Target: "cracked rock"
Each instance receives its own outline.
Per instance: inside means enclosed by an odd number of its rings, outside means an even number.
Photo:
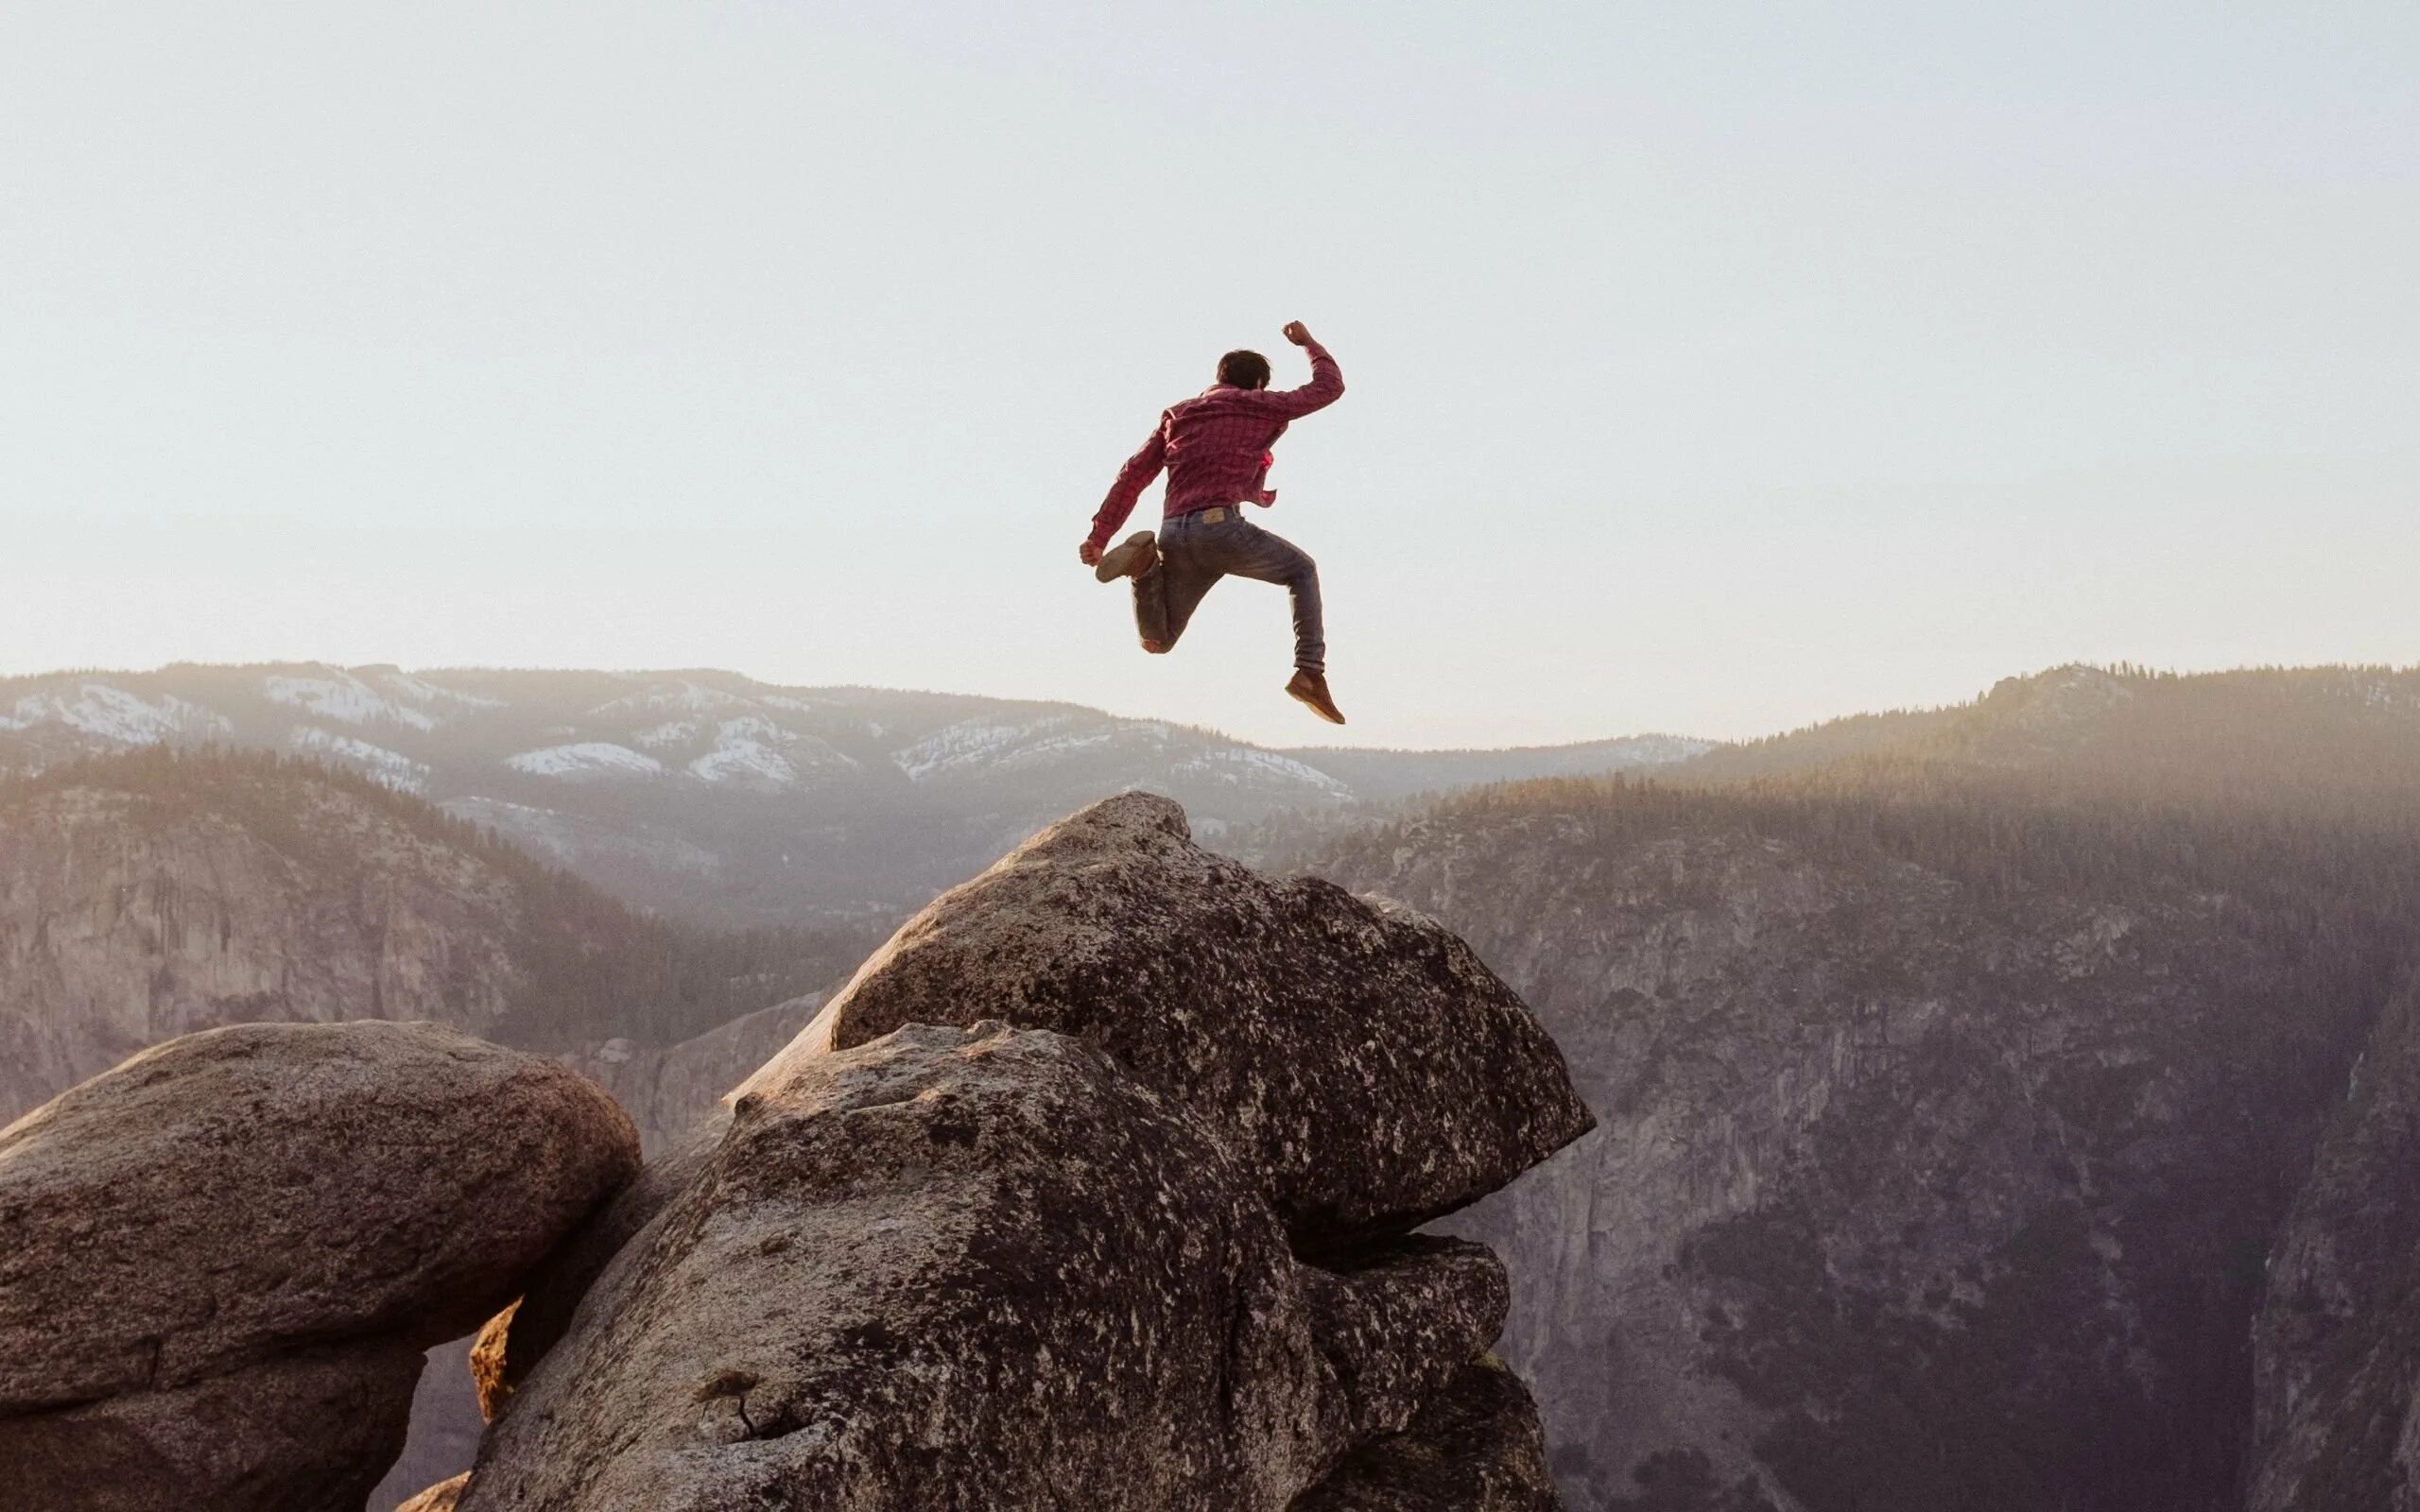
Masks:
[[[1137,791],[1101,801],[1037,833],[980,876],[943,895],[900,930],[760,1076],[783,1074],[804,1058],[866,1043],[909,1022],[968,1023],[988,1019],[1073,1035],[1101,1047],[1151,1088],[1186,1105],[1254,1172],[1300,1252],[1335,1250],[1409,1230],[1495,1191],[1594,1126],[1558,1050],[1527,1007],[1460,938],[1426,918],[1308,877],[1275,881],[1193,845],[1183,810],[1171,800]]]
[[[784,1064],[757,1079],[683,1185],[623,1245],[572,1315],[568,1332],[507,1401],[459,1503],[462,1511],[910,1507],[937,1512],[1093,1506],[1190,1512],[1279,1512],[1358,1445],[1401,1428],[1500,1328],[1507,1298],[1501,1267],[1478,1246],[1425,1238],[1388,1247],[1349,1272],[1297,1263],[1251,1171],[1195,1120],[1088,1044],[1061,1035],[986,1024],[905,1027],[868,1045]]]

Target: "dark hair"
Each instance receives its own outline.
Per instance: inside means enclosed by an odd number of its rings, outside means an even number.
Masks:
[[[1217,375],[1219,384],[1253,389],[1266,389],[1270,378],[1270,368],[1268,359],[1260,353],[1246,350],[1237,350],[1224,354],[1219,360]]]

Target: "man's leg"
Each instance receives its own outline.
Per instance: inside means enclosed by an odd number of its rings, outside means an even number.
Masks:
[[[1163,539],[1158,565],[1133,580],[1134,609],[1139,636],[1146,650],[1158,655],[1172,650],[1203,597],[1222,574],[1182,541]]]
[[[1233,534],[1219,564],[1228,574],[1285,586],[1290,592],[1297,667],[1318,675],[1324,669],[1323,612],[1316,566],[1309,555],[1278,536],[1243,521],[1229,527]]]

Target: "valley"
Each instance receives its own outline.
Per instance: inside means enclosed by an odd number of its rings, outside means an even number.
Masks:
[[[896,919],[1057,813],[1129,785],[1178,790],[1203,842],[1409,904],[1465,937],[1554,1035],[1599,1126],[1520,1184],[1443,1223],[1504,1257],[1516,1300],[1498,1351],[1534,1388],[1564,1499],[1584,1512],[2204,1512],[2396,1508],[2415,1476],[2420,1124],[2408,1116],[2420,1080],[2420,675],[2358,667],[2187,676],[2071,666],[2006,681],[1957,708],[1860,716],[1742,746],[1648,739],[1520,753],[1273,752],[1094,713],[846,689],[811,696],[696,677],[173,668],[158,683],[103,674],[0,688],[0,954],[1,1117],[168,1035],[227,1022],[422,1016],[551,1056],[611,1091],[658,1149],[802,1028]],[[474,1433],[458,1353],[431,1369],[398,1494],[456,1469]]]

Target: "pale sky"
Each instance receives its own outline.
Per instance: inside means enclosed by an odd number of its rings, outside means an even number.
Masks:
[[[8,0],[0,6],[0,672],[278,658],[442,665],[728,666],[759,678],[1059,697],[1295,744],[1330,733],[1278,693],[1290,662],[1282,593],[1222,584],[1172,658],[1139,653],[1123,590],[1097,586],[1073,554],[1118,463],[1229,346],[1258,346],[1290,387],[1305,370],[1277,327],[1302,318],[1339,356],[1349,393],[1280,442],[1269,525],[1316,555],[1328,590],[1332,683],[1360,743],[1528,744],[1652,730],[1749,735],[1853,710],[1962,699],[2002,676],[2078,658],[2174,666],[2420,658],[2420,5],[2342,3],[1327,4],[285,4]]]

